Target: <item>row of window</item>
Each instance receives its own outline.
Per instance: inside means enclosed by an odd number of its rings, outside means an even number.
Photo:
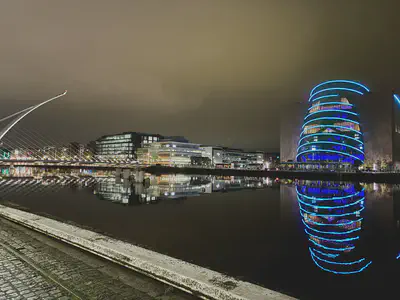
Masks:
[[[122,135],[108,136],[103,138],[103,140],[118,140],[127,139],[131,139],[132,135],[130,134],[125,134],[127,135]]]
[[[155,142],[159,140],[159,139],[158,137],[148,136],[142,136],[142,141],[150,141]]]
[[[311,109],[310,112],[311,113],[318,111],[329,110],[334,110],[338,109],[343,110],[348,110],[352,109],[352,107],[348,105],[318,105]]]
[[[132,143],[132,139],[122,139],[117,141],[115,140],[108,140],[98,141],[95,143],[99,146],[100,145],[105,145],[109,144],[114,145],[119,145],[125,143]]]

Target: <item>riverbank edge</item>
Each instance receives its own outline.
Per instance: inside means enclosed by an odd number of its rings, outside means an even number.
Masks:
[[[82,249],[160,281],[202,298],[220,300],[292,300],[295,298],[246,282],[237,280],[217,272],[152,251],[84,229],[58,221],[6,206],[0,205],[0,216],[21,225]]]
[[[294,171],[272,170],[249,170],[227,169],[190,168],[190,167],[183,168],[158,166],[152,166],[143,169],[147,172],[155,175],[168,174],[176,174],[199,175],[230,176],[257,177],[266,177],[284,179],[293,179],[314,180],[337,181],[357,182],[374,183],[394,183],[392,184],[400,183],[400,173],[372,173],[350,172],[326,172]]]

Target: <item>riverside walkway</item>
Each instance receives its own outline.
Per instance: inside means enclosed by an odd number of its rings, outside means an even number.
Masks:
[[[7,299],[56,299],[60,300],[73,299],[108,299],[173,300],[190,300],[196,298],[157,281],[90,254],[4,219],[0,217],[0,300]]]

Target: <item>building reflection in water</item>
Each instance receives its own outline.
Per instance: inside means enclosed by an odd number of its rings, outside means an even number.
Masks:
[[[191,197],[199,196],[203,194],[209,194],[215,192],[226,192],[235,190],[264,188],[268,186],[272,186],[272,181],[267,178],[221,177],[205,176],[193,175],[161,175],[160,176],[150,175],[145,179],[145,184],[135,184],[126,179],[119,180],[119,178],[98,182],[94,192],[99,198],[132,205],[137,204],[145,204],[156,203],[162,200],[169,199],[177,199],[182,200]]]
[[[128,178],[117,176],[115,171],[110,171],[83,169],[67,169],[28,167],[19,166],[0,168],[0,198],[10,197],[14,194],[29,194],[41,192],[56,192],[65,187],[72,189],[84,189],[88,188],[100,199],[128,205],[155,203],[165,199],[184,199],[205,194],[245,189],[258,189],[274,185],[279,186],[268,178],[222,176],[186,175],[179,174],[161,175],[155,175],[147,174],[143,183],[135,183]]]
[[[316,266],[325,271],[342,275],[359,273],[365,270],[372,262],[366,258],[361,254],[362,250],[357,248],[360,242],[360,234],[362,227],[363,215],[365,196],[365,189],[358,184],[348,183],[305,181],[300,181],[296,187],[297,194],[297,198],[305,231],[309,239],[309,249],[311,257]]]

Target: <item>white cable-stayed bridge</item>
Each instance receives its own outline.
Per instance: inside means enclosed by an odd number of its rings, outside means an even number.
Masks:
[[[84,151],[74,151],[62,144],[44,136],[32,129],[16,126],[26,117],[42,106],[67,95],[67,89],[64,92],[51,98],[2,118],[0,120],[0,125],[4,124],[8,119],[9,123],[0,130],[0,165],[33,166],[81,167],[95,167],[108,168],[123,167],[132,168],[137,166],[136,161],[127,161],[115,159],[105,160],[101,160],[94,155],[93,151],[86,150]]]

